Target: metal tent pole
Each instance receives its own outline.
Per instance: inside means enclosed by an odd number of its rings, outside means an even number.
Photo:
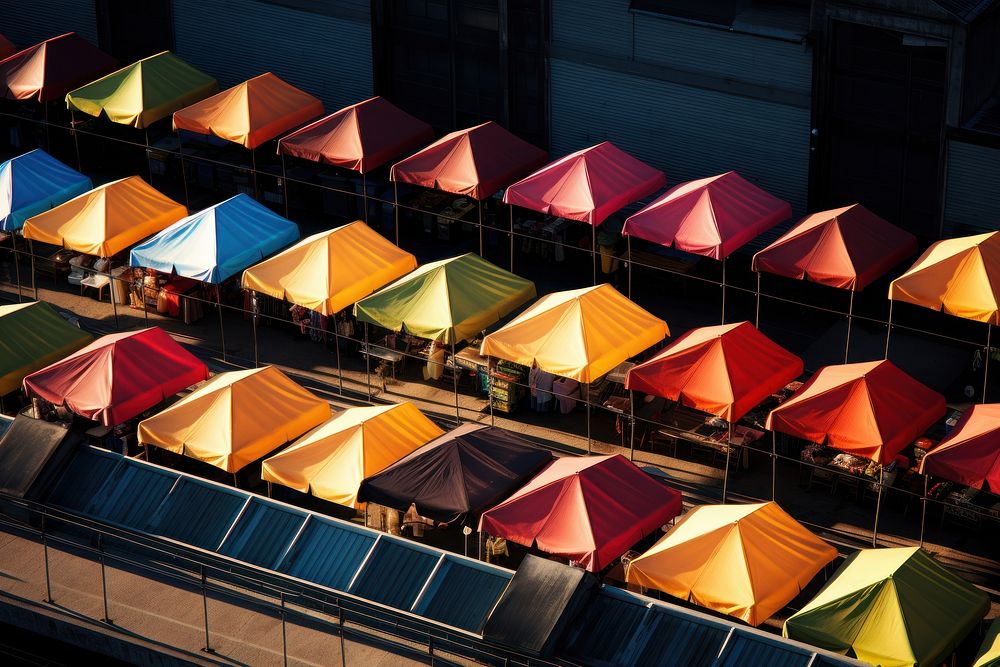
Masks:
[[[730,465],[730,459],[733,446],[732,439],[732,423],[731,420],[728,424],[728,436],[725,454],[725,464],[722,495],[722,503],[725,504],[727,497],[728,476]]]
[[[370,358],[371,351],[369,346],[368,323],[364,321],[364,340],[365,348],[366,370],[366,380],[369,403],[372,398],[371,381]]]
[[[251,289],[252,321],[252,327],[255,369],[260,366],[259,361],[258,331],[259,309],[256,292]]]
[[[988,372],[990,360],[991,348],[991,342],[992,324],[988,322],[988,331],[986,349],[986,354],[984,362],[984,374],[982,398],[981,403],[986,403],[987,398],[986,396],[987,392]]]
[[[250,148],[251,158],[251,162],[253,182],[254,199],[259,201],[259,195],[257,174],[256,161],[256,157],[255,159],[256,152],[254,148]]]
[[[180,160],[182,181],[184,192],[186,206],[190,207],[190,201],[186,170],[186,162],[184,155],[181,134],[180,130],[177,131],[178,149]]]
[[[456,416],[457,423],[461,423],[458,387],[458,381],[459,367],[456,359],[455,352],[454,333],[452,333],[451,352],[451,359],[453,367],[452,376],[453,374],[453,389],[455,398]]]
[[[109,270],[108,275],[110,283],[109,296],[111,302],[116,330],[120,330],[119,320],[115,296],[115,278],[111,275]],[[98,297],[100,301],[100,290],[98,290]]]
[[[776,501],[776,461],[777,457],[776,448],[776,432],[772,430],[772,501]]]
[[[286,157],[284,152],[280,150],[280,143],[279,146],[279,151],[281,158],[282,175],[283,195],[285,214],[285,219],[290,219],[289,204],[289,186],[286,169]]]
[[[880,514],[881,499],[883,491],[884,470],[884,466],[880,466],[879,471],[879,478],[877,492],[877,499],[876,510],[873,528],[872,544],[873,548],[877,546],[877,540],[878,522]]]
[[[755,327],[759,329],[760,310],[761,292],[761,274],[758,270],[757,275],[756,303],[755,314]]]
[[[493,374],[492,359],[488,355],[487,359],[488,393],[487,397],[490,415],[491,426],[495,426],[495,421],[493,399]]]
[[[921,499],[921,514],[920,535],[919,546],[922,548],[924,544],[925,526],[925,522],[927,507],[928,497],[929,475],[924,474],[924,486],[923,495]]]
[[[844,356],[844,364],[848,363],[849,355],[849,350],[851,338],[851,333],[853,314],[853,307],[855,292],[854,288],[850,292],[849,310],[847,320],[847,331]]]
[[[400,242],[400,221],[398,195],[398,183],[393,180],[394,206],[394,220],[396,241],[396,245],[399,246]]]
[[[890,297],[890,307],[888,320],[887,325],[886,343],[885,346],[884,359],[888,359],[889,347],[891,331],[892,324],[893,306],[893,301]]]
[[[726,258],[722,258],[722,264],[721,303],[721,324],[725,324],[726,298],[726,268],[727,262]]]
[[[591,407],[590,403],[591,385],[589,381],[586,385],[587,393],[586,398],[587,420],[587,449],[589,455],[592,451],[591,424]]]
[[[629,460],[634,462],[635,440],[635,423],[634,400],[634,391],[629,389],[629,404],[630,426],[630,453]]]
[[[81,154],[79,148],[78,133],[76,128],[75,115],[75,111],[71,108],[71,132],[74,139],[74,142],[77,159],[77,170],[82,172]]]
[[[366,174],[363,172],[361,172],[362,177],[363,197],[363,207],[364,205],[363,219],[367,224],[369,220],[368,217],[368,212],[369,206],[367,189]]]
[[[151,165],[151,156],[149,139],[148,132],[148,128],[144,128],[145,146],[145,151],[147,159],[147,167],[149,178],[149,182],[152,186],[153,179],[153,175]]]
[[[220,332],[220,339],[223,361],[227,361],[226,344],[224,331],[223,308],[221,301],[221,293],[216,286],[216,297],[219,316]]]
[[[597,285],[596,277],[597,273],[597,257],[596,234],[596,226],[591,223],[592,233],[592,267],[593,285]],[[588,404],[589,406],[589,399]]]
[[[478,221],[479,243],[479,253],[482,258],[484,250],[483,227],[483,223],[482,200],[477,200],[478,216]]]
[[[335,313],[333,317],[334,325],[334,330],[338,376],[341,397],[344,393],[343,378],[343,372],[341,364],[341,359],[339,337],[339,324]]]
[[[632,282],[633,260],[631,254],[631,235],[626,235],[628,265],[627,286],[627,297],[631,300]]]
[[[51,142],[50,135],[49,114],[48,110],[49,102],[43,102],[44,118],[45,131],[46,139],[46,151],[51,154]]]
[[[18,303],[22,303],[22,288],[20,276],[19,261],[18,253],[16,245],[16,230],[12,230],[10,233],[11,238],[15,273],[15,277],[18,293]]]
[[[508,205],[510,217],[510,270],[513,274],[514,268],[514,261],[515,243],[513,205]]]
[[[34,300],[38,301],[38,289],[35,272],[35,254],[33,248],[33,241],[29,239],[28,242],[29,253],[31,260],[31,269],[32,285],[34,296]]]

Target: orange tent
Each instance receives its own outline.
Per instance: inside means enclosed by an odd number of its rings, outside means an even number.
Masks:
[[[1000,404],[982,404],[973,406],[966,411],[951,433],[921,460],[919,472],[944,478],[968,486],[982,489],[987,486],[995,494],[1000,492]]]
[[[664,397],[731,421],[736,421],[766,398],[803,373],[803,361],[775,343],[748,322],[733,324],[697,328],[685,334],[652,359],[630,369],[626,377],[625,388]]]
[[[884,464],[893,461],[895,456],[945,414],[946,407],[944,397],[912,378],[887,360],[830,366],[822,368],[792,397],[769,414],[767,428],[833,447]]]
[[[214,135],[252,149],[324,113],[322,103],[316,98],[284,81],[271,72],[260,75],[178,111],[173,114],[174,129]]]
[[[485,199],[543,164],[546,158],[546,152],[519,138],[494,122],[489,122],[449,134],[411,156],[393,165],[391,171],[391,180],[473,197],[478,200]]]
[[[754,255],[752,265],[754,271],[763,271],[795,279],[806,280],[842,289],[861,290],[900,262],[916,253],[918,243],[913,235],[886,221],[859,204],[816,213],[805,217],[794,227],[766,248]]]

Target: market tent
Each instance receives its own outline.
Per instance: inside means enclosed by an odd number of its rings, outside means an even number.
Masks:
[[[162,329],[154,327],[131,332],[106,335],[72,354],[24,378],[24,391],[30,397],[36,397],[57,405],[64,405],[78,415],[109,426],[120,424],[155,406],[166,398],[210,376],[206,365],[177,343]]]
[[[0,64],[0,86],[3,98],[44,102],[64,99],[68,92],[111,71],[117,64],[114,58],[95,47],[75,33],[72,32],[48,39],[5,58]]]
[[[552,453],[541,448],[513,432],[490,426],[467,423],[437,438],[362,482],[358,496],[359,501],[372,502],[404,511],[414,504],[419,515],[441,522],[468,524],[486,509],[494,506],[522,486],[554,457]]]
[[[426,264],[372,295],[355,303],[354,314],[358,320],[446,344],[454,344],[474,337],[535,296],[535,284],[492,264],[476,254],[468,253],[460,256]]]
[[[982,644],[977,654],[972,667],[996,667],[1000,666],[1000,617],[996,617],[991,623],[987,631]]]
[[[204,462],[229,472],[234,473],[326,420],[331,413],[329,404],[302,387],[272,365],[260,368],[220,373],[174,404],[139,424],[138,441],[144,445],[151,445]]]
[[[91,342],[92,336],[69,323],[46,302],[30,302],[21,304],[0,305],[0,397],[19,388],[25,376],[71,354]]]
[[[769,396],[803,373],[803,361],[775,343],[748,322],[733,324],[698,328],[688,332],[650,360],[631,368],[626,375],[625,388],[660,396],[734,422]]]
[[[783,635],[824,649],[852,655],[861,660],[884,667],[911,666],[932,667],[945,662],[954,649],[985,615],[991,605],[986,594],[939,564],[917,547],[861,550],[856,552],[843,563],[817,596],[784,623]]]
[[[917,241],[913,235],[886,221],[859,204],[808,215],[768,247],[754,254],[752,265],[753,271],[764,271],[794,279],[810,281],[841,289],[860,290],[915,253],[917,249]]]
[[[330,164],[365,174],[382,165],[391,159],[423,144],[434,136],[431,126],[403,111],[382,97],[377,96],[362,102],[346,107],[280,139],[278,146],[279,152],[308,160]]]
[[[182,219],[131,250],[130,265],[155,269],[165,273],[178,275],[209,283],[220,283],[299,239],[298,226],[275,213],[246,194],[238,195]]]
[[[167,50],[136,62],[68,93],[65,98],[68,107],[95,116],[106,115],[111,121],[142,129],[159,120],[214,93],[219,88],[215,79],[196,69]]]
[[[329,317],[417,267],[414,255],[402,250],[360,221],[356,221],[347,225],[313,235],[278,254],[246,270],[242,277],[242,287],[279,299],[283,299]]]
[[[703,505],[692,509],[650,549],[630,562],[626,569],[626,582],[659,590],[692,603],[738,618],[756,627],[794,599],[822,568],[837,557],[837,550],[800,524],[774,502],[757,504]]]
[[[941,477],[968,486],[982,489],[987,487],[994,493],[1000,492],[1000,404],[977,404],[967,410],[951,432],[932,450],[923,457],[920,463],[919,473]]]
[[[546,152],[517,137],[492,120],[477,126],[449,134],[416,153],[393,165],[390,174],[392,180],[440,190],[483,200],[543,164],[546,158]]]
[[[626,220],[622,233],[688,252],[721,260],[762,233],[791,216],[791,206],[742,178],[738,173],[731,171],[719,175],[679,184],[670,189],[667,193]]]
[[[28,218],[48,210],[90,190],[93,186],[90,178],[67,166],[40,149],[35,149],[0,164],[0,230],[9,231],[20,229]]]
[[[175,130],[185,130],[205,135],[210,134],[252,149],[322,114],[323,106],[320,100],[284,81],[269,71],[173,113],[173,125]]]
[[[507,188],[503,202],[546,214],[586,222],[596,227],[621,208],[650,194],[666,184],[664,173],[644,163],[618,148],[612,142],[606,141],[591,147],[575,152],[549,164]]]
[[[7,38],[4,35],[0,34],[0,58],[5,58],[17,52],[17,47]]]
[[[884,465],[892,462],[897,454],[916,439],[945,414],[946,408],[944,397],[915,380],[887,360],[822,367],[789,399],[773,410],[768,417],[766,428],[839,449]]]
[[[903,301],[964,318],[994,324],[1000,324],[1000,231],[940,241],[929,247],[903,275],[891,282],[889,292],[889,300]]]
[[[266,481],[277,483],[349,507],[359,507],[358,489],[364,479],[380,471],[443,433],[441,429],[420,412],[411,402],[398,404],[351,408],[341,411],[297,441],[291,447],[263,461],[261,477]]]
[[[667,324],[633,303],[607,283],[591,287],[554,293],[543,297],[504,327],[484,338],[481,348],[481,355],[503,359],[529,366],[535,361],[541,369],[556,375],[588,383],[604,375],[620,363],[659,342],[670,333]]]
[[[137,175],[97,187],[58,206],[28,219],[22,230],[25,238],[68,248],[84,254],[106,257],[111,257],[151,235],[162,230],[187,215],[187,208],[159,192]]]
[[[484,513],[479,521],[479,531],[496,536],[564,558],[588,571],[597,572],[605,568],[642,538],[658,530],[680,513],[682,501],[680,493],[649,476],[621,455],[557,458],[522,488],[505,501]]]

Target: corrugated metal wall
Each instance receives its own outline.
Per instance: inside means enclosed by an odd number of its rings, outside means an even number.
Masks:
[[[812,52],[803,44],[719,30],[630,11],[626,0],[552,0],[553,57],[550,62],[551,154],[561,155],[606,139],[665,171],[671,184],[733,169],[774,194],[789,201],[798,215],[805,212],[808,186]]]
[[[0,0],[0,32],[20,47],[27,47],[54,36],[69,32],[76,32],[96,46],[98,42],[95,2],[86,0],[43,0],[27,3],[22,0]]]
[[[1000,230],[1000,221],[997,217],[997,212],[1000,208],[1000,150],[952,140],[948,145],[947,182],[944,218],[945,222],[944,237],[963,235]]]
[[[218,79],[224,89],[261,73],[270,71],[321,99],[329,112],[373,96],[371,35],[369,3],[363,0],[339,0],[335,3],[322,3],[328,13],[308,11],[255,0],[205,2],[196,0],[174,0],[175,51],[179,56]]]

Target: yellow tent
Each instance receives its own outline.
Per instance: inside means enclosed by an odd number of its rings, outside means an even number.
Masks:
[[[649,550],[629,563],[626,572],[626,581],[659,590],[710,609],[736,617],[757,627],[793,599],[818,571],[837,556],[837,551],[797,522],[773,502],[758,504],[701,506],[692,510]]]
[[[967,319],[1000,325],[1000,232],[991,233],[940,241],[929,247],[905,273],[890,284],[889,299],[907,302]]]
[[[979,651],[973,664],[973,667],[996,667],[1000,666],[1000,617],[996,617],[992,622],[987,631]]]
[[[229,472],[235,472],[325,421],[331,414],[330,405],[294,382],[275,367],[268,366],[263,368],[222,373],[210,379],[190,394],[153,417],[139,423],[138,439],[141,444],[152,445],[208,463]]]
[[[359,220],[347,225],[311,236],[282,252],[246,270],[242,278],[242,287],[282,299],[328,316],[334,314],[416,268],[417,264],[413,255],[400,249]]]
[[[661,341],[669,332],[667,324],[633,303],[607,283],[593,287],[554,293],[543,297],[507,325],[484,338],[481,348],[481,355],[499,358],[530,366],[534,360],[544,370],[559,376],[571,378],[586,383],[601,377],[622,362]]]
[[[339,413],[280,453],[264,461],[262,465],[262,479],[287,486],[345,506],[358,507],[357,495],[361,482],[366,478],[381,471],[431,440],[443,435],[443,431],[410,403],[382,406],[350,408]]]
[[[169,226],[187,215],[187,209],[156,190],[137,175],[103,185],[45,212],[28,219],[22,228],[25,238],[68,248],[89,255],[110,257]]]

